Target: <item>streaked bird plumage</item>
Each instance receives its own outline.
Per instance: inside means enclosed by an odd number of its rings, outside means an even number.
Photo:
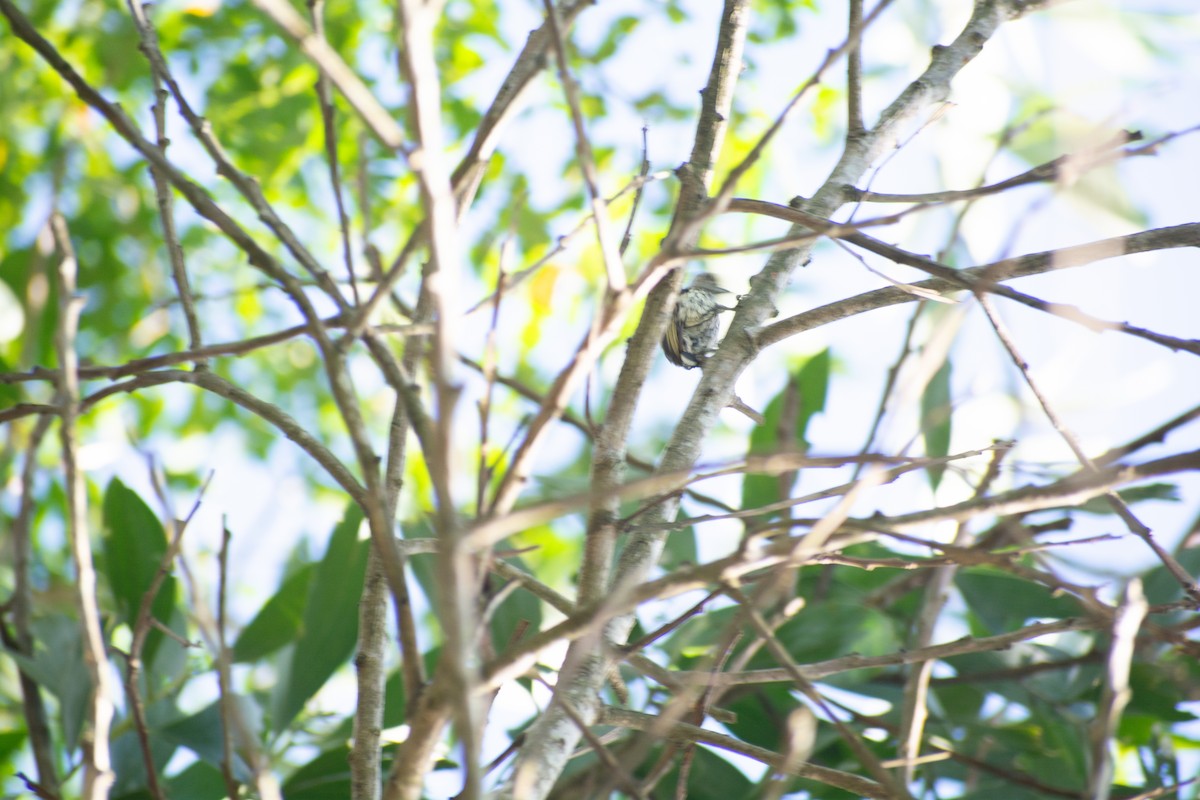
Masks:
[[[720,329],[719,313],[732,309],[717,303],[717,295],[730,293],[719,286],[714,276],[708,273],[698,274],[689,287],[683,290],[679,295],[672,320],[662,341],[662,346],[667,359],[675,365],[690,369],[700,366],[717,347]]]

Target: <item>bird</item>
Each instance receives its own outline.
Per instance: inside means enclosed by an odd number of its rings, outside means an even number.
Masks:
[[[669,362],[688,370],[701,366],[717,347],[720,327],[719,313],[734,309],[718,304],[717,295],[730,293],[718,285],[717,280],[712,274],[705,272],[696,276],[689,287],[680,292],[672,318],[662,341],[662,348]]]

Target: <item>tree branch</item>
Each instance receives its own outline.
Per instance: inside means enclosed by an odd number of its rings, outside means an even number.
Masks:
[[[79,316],[85,300],[76,293],[77,261],[63,217],[55,211],[50,224],[60,256],[58,271],[58,325],[56,340],[60,369],[57,389],[60,400],[60,433],[66,500],[66,527],[76,571],[75,599],[81,628],[82,656],[90,681],[81,745],[83,750],[83,776],[82,797],[86,800],[105,800],[116,777],[112,768],[109,739],[115,694],[101,624],[97,596],[97,580],[87,524],[87,498],[84,474],[78,464],[79,448],[77,422],[81,409],[79,392],[78,357],[75,347]]]
[[[673,722],[663,733],[674,741],[701,743],[746,756],[767,765],[774,770],[782,770],[793,775],[821,782],[863,797],[890,800],[895,796],[876,783],[853,774],[808,763],[793,764],[780,754],[698,726],[682,722]],[[600,709],[597,723],[645,731],[658,731],[660,723],[656,717],[634,711],[607,706]]]

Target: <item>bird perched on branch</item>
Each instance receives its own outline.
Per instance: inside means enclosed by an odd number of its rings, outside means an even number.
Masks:
[[[718,304],[717,295],[730,293],[718,285],[715,277],[709,273],[701,273],[695,277],[691,285],[680,293],[674,310],[674,314],[662,342],[664,353],[670,362],[687,370],[701,365],[717,347],[720,323],[719,313],[734,309]]]

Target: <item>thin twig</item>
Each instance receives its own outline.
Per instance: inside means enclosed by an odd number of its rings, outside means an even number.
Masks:
[[[404,132],[361,80],[329,45],[324,38],[311,30],[297,11],[284,0],[254,0],[255,5],[274,20],[299,46],[302,52],[316,64],[322,75],[326,76],[343,95],[371,132],[385,145],[395,151],[403,151],[405,139]]]
[[[810,681],[856,670],[899,666],[933,660],[943,660],[959,656],[1010,649],[1015,645],[1049,635],[1072,631],[1099,630],[1110,626],[1109,621],[1089,615],[1033,624],[1009,632],[988,637],[965,636],[957,640],[916,650],[903,650],[879,656],[852,655],[801,665],[800,672]],[[722,673],[718,678],[720,685],[743,686],[758,684],[786,682],[792,679],[789,671],[783,668],[769,668],[746,671]],[[673,684],[703,684],[710,678],[706,671],[663,670]],[[1165,613],[1190,607],[1188,603],[1182,602],[1154,607],[1150,613]]]
[[[840,238],[901,263],[921,269],[938,276],[912,284],[922,289],[938,292],[962,291],[976,288],[1021,301],[1026,296],[998,284],[1017,278],[1086,265],[1096,261],[1119,256],[1164,249],[1200,246],[1200,222],[1155,229],[1074,246],[1020,256],[972,268],[953,270],[924,257],[901,250],[860,233],[849,234]],[[755,334],[754,341],[760,349],[816,326],[878,308],[916,300],[913,295],[888,286],[792,316],[765,326]],[[1169,346],[1200,353],[1200,343],[1176,339]],[[775,206],[780,216],[786,207]]]
[[[91,380],[103,378],[114,379],[185,363],[200,363],[212,357],[245,355],[259,349],[281,343],[308,334],[309,325],[296,325],[279,331],[229,342],[206,345],[199,348],[134,359],[119,365],[95,365],[81,366],[79,373],[82,380]],[[17,373],[0,373],[0,385],[42,380],[54,380],[54,370],[36,367],[25,372]],[[378,325],[373,327],[374,332],[388,335],[407,336],[426,336],[434,331],[431,325]],[[330,329],[344,326],[342,315],[324,319],[321,323]]]
[[[32,522],[36,505],[35,486],[38,452],[54,418],[49,414],[38,417],[23,443],[15,434],[11,440],[23,453],[24,459],[20,474],[20,493],[17,511],[11,523],[13,590],[10,599],[0,607],[0,621],[5,608],[11,611],[13,630],[10,638],[8,624],[0,624],[0,632],[6,648],[30,658],[34,657],[34,638],[31,624],[34,606],[31,570],[33,565]],[[58,797],[60,790],[49,720],[38,682],[17,663],[22,699],[23,716],[37,772],[38,782],[51,797]]]
[[[606,203],[599,184],[599,178],[581,106],[578,87],[570,73],[567,61],[566,42],[553,0],[543,0],[544,7],[556,55],[559,77],[563,87],[574,128],[577,157],[592,204],[592,216],[608,278],[609,291],[615,293],[625,288],[626,279],[617,242],[612,231]]]
[[[229,798],[237,798],[239,784],[234,775],[234,753],[233,738],[235,729],[236,699],[231,680],[231,653],[225,638],[226,624],[226,608],[228,573],[228,552],[232,534],[223,522],[221,545],[218,555],[218,575],[216,632],[217,644],[217,668],[222,739],[221,772]]]
[[[183,535],[190,520],[194,517],[211,476],[204,482],[189,514],[181,521],[175,517],[153,461],[149,460],[149,468],[151,481],[168,521],[167,527],[171,533],[157,570],[141,598],[134,622],[131,642],[127,656],[125,690],[138,738],[147,775],[147,790],[155,799],[164,800],[166,796],[158,780],[158,769],[153,756],[150,733],[145,713],[145,706],[139,690],[142,672],[142,656],[149,634],[154,624],[153,605],[181,548]]]
[[[933,661],[915,664],[906,681],[899,733],[899,759],[903,761],[901,779],[905,785],[911,784],[918,759],[928,713],[928,692],[933,669]],[[915,649],[926,647],[932,643],[958,564],[950,564],[936,569],[930,574],[923,595],[920,613],[914,626],[911,645]],[[985,496],[999,473],[1002,460],[1010,452],[1010,448],[998,446],[994,449],[986,471],[974,489],[973,499]],[[952,544],[961,547],[974,541],[966,522],[959,522]]]
[[[352,252],[350,223],[344,201],[338,154],[338,145],[335,110],[329,87],[329,79],[325,71],[320,71],[315,88],[323,124],[326,154],[342,240],[344,262],[350,284],[353,301],[356,306],[361,302],[358,287]],[[324,10],[325,0],[308,0],[308,6],[313,22],[313,34],[319,41],[327,43],[324,28]]]
[[[109,740],[115,694],[101,626],[97,595],[97,580],[87,523],[87,499],[84,475],[79,466],[78,416],[81,412],[76,344],[79,317],[85,300],[76,293],[77,262],[64,217],[55,211],[50,222],[60,259],[58,267],[58,326],[55,337],[60,367],[57,389],[60,402],[60,433],[66,500],[66,528],[75,565],[75,599],[80,622],[84,664],[91,682],[81,738],[83,775],[82,796],[85,800],[105,800],[115,779],[111,761]]]
[[[848,188],[849,200],[878,203],[906,203],[923,204],[971,201],[1010,190],[1021,186],[1058,180],[1067,166],[1075,176],[1086,170],[1128,157],[1151,155],[1164,143],[1172,139],[1195,132],[1198,128],[1193,128],[1165,135],[1135,148],[1121,149],[1121,145],[1141,139],[1141,133],[1134,131],[1122,131],[1108,141],[1078,153],[1065,154],[1012,177],[989,184],[981,183],[972,189],[951,190],[906,194],[887,193]]]
[[[522,284],[542,268],[551,263],[565,252],[570,244],[590,226],[592,218],[592,212],[585,213],[571,230],[557,237],[555,244],[534,262],[528,266],[509,274],[507,290],[511,290]],[[611,205],[627,194],[633,191],[635,206],[644,187],[649,183],[668,179],[672,174],[667,171],[658,171],[647,175],[635,177],[618,191],[606,199],[606,203]],[[464,314],[466,316],[473,314],[490,305],[494,300],[494,292],[471,304]]]
[[[1143,594],[1140,580],[1133,578],[1125,588],[1124,596],[1113,617],[1111,642],[1108,652],[1106,676],[1090,731],[1091,768],[1088,775],[1086,795],[1095,800],[1108,800],[1112,789],[1115,766],[1111,749],[1123,711],[1132,695],[1130,684],[1130,671],[1136,648],[1138,631],[1148,611],[1148,604]]]
[[[174,209],[174,197],[167,179],[159,168],[151,164],[151,171],[165,241],[177,294],[183,310],[189,334],[189,345],[191,349],[198,349],[202,343],[198,318],[186,268],[182,246],[175,226]],[[166,132],[166,101],[169,93],[161,87],[170,78],[160,70],[160,61],[151,55],[158,51],[157,35],[147,16],[149,4],[143,5],[137,0],[128,0],[128,6],[141,40],[140,47],[147,56],[154,82],[155,100],[153,107],[157,145],[165,158],[169,142]],[[203,362],[197,362],[197,368],[203,368]]]
[[[490,454],[489,435],[489,423],[495,386],[497,381],[496,361],[497,357],[497,337],[500,308],[506,285],[507,277],[501,257],[501,267],[498,275],[490,324],[485,341],[481,372],[486,386],[483,394],[478,403],[480,423],[480,434],[476,502],[477,515],[483,516],[485,509],[486,491],[492,477],[492,468],[487,463],[487,459]]]
[[[619,254],[623,256],[631,242],[634,223],[643,195],[645,184],[649,179],[650,163],[648,156],[648,126],[644,125],[642,129],[642,160],[638,178],[639,178],[626,225],[619,247]]]
[[[142,38],[142,51],[152,63],[153,69],[170,91],[180,112],[214,164],[219,175],[227,179],[256,211],[260,219],[341,310],[346,309],[347,305],[336,284],[316,258],[300,240],[293,230],[278,214],[267,199],[258,181],[248,174],[238,169],[224,149],[208,121],[195,111],[172,74],[166,59],[159,49],[156,36]],[[160,174],[165,178],[171,177],[170,173],[160,167]],[[140,150],[139,143],[126,136],[127,140]],[[143,24],[149,29],[150,22],[143,18]],[[195,205],[196,201],[189,195],[188,200]]]
[[[561,640],[578,638],[602,622],[628,612],[650,599],[659,600],[690,590],[707,587],[783,563],[797,565],[817,556],[825,549],[840,549],[838,545],[805,553],[804,540],[816,533],[817,520],[795,520],[795,524],[815,526],[806,536],[793,540],[787,538],[693,567],[685,567],[660,578],[621,587],[600,603],[581,607],[576,615],[523,641],[516,649],[502,655],[485,670],[484,687],[491,686],[522,672],[532,657]],[[883,531],[889,535],[927,526],[931,521],[944,520],[960,521],[986,513],[1006,515],[1078,504],[1120,485],[1155,475],[1200,468],[1200,450],[1138,465],[1105,470],[1101,474],[1077,476],[1043,487],[1030,487],[940,508],[887,517],[875,516],[863,520],[846,520],[846,532]]]
[[[880,0],[866,17],[858,30],[854,32],[838,47],[830,50],[823,60],[789,100],[784,107],[755,143],[746,156],[731,169],[702,216],[690,221],[689,227],[699,228],[706,219],[723,212],[732,198],[739,181],[763,155],[769,145],[798,106],[801,99],[812,89],[819,84],[822,76],[840,57],[854,46],[854,42],[861,40],[863,30],[871,25],[894,0]]]
[[[835,728],[843,740],[875,780],[888,790],[890,797],[912,799],[904,785],[894,779],[862,740],[860,736],[841,720],[838,715],[832,712],[810,681],[803,675],[799,667],[764,619],[753,601],[738,589],[730,587],[726,590],[739,602],[748,620],[764,641],[767,648],[789,674],[798,690],[823,712],[826,718]]]
[[[786,770],[793,775],[825,783],[845,790],[855,795],[882,800],[890,800],[895,796],[876,783],[853,774],[808,763],[788,764],[780,754],[698,726],[683,722],[673,722],[667,726],[664,735],[676,741],[701,743],[743,755],[765,764],[774,770]],[[605,706],[601,710],[599,723],[646,731],[659,729],[661,724],[657,717],[629,710]]]
[[[463,546],[462,530],[451,491],[455,454],[454,413],[462,388],[454,375],[457,331],[461,316],[461,264],[457,229],[458,204],[444,156],[440,79],[434,51],[434,28],[439,18],[441,3],[401,0],[395,5],[400,31],[400,65],[410,91],[409,112],[417,150],[408,161],[417,178],[426,215],[430,259],[420,288],[435,327],[429,359],[436,409],[433,447],[423,442],[423,452],[436,499],[436,527],[443,546],[438,556],[439,590],[437,601],[444,642],[439,665],[449,684],[464,773],[463,800],[476,800],[481,793],[484,708],[474,689],[478,681],[479,651],[475,645],[479,624],[476,601],[481,576],[474,552]]]
[[[633,797],[642,800],[648,800],[648,796],[643,791],[637,780],[618,762],[581,717],[566,698],[556,697],[555,702],[561,705],[561,709],[571,720],[609,773],[619,785]],[[555,689],[540,676],[535,675],[534,679],[546,688],[552,691]]]
[[[913,339],[917,324],[925,307],[924,302],[918,302],[909,319],[898,355],[887,371],[885,381],[871,426],[859,455],[866,455],[874,445],[901,369],[911,354]],[[851,479],[856,480],[867,462],[861,461],[856,465]]]
[[[996,313],[988,297],[982,293],[977,293],[977,297],[996,334],[1041,406],[1047,418],[1072,451],[1088,473],[1097,474],[1099,469],[1082,448],[1077,438],[1061,419],[1050,404],[1048,399],[1032,376],[1028,364],[1019,353],[1007,328]],[[1104,494],[1106,500],[1130,530],[1147,544],[1188,595],[1200,601],[1200,588],[1187,570],[1183,568],[1173,556],[1156,542],[1149,528],[1138,519],[1114,490],[1108,490]]]
[[[1149,445],[1163,442],[1168,434],[1177,428],[1181,427],[1200,417],[1200,405],[1187,411],[1123,445],[1112,448],[1099,456],[1093,458],[1093,463],[1099,467],[1108,466]]]

